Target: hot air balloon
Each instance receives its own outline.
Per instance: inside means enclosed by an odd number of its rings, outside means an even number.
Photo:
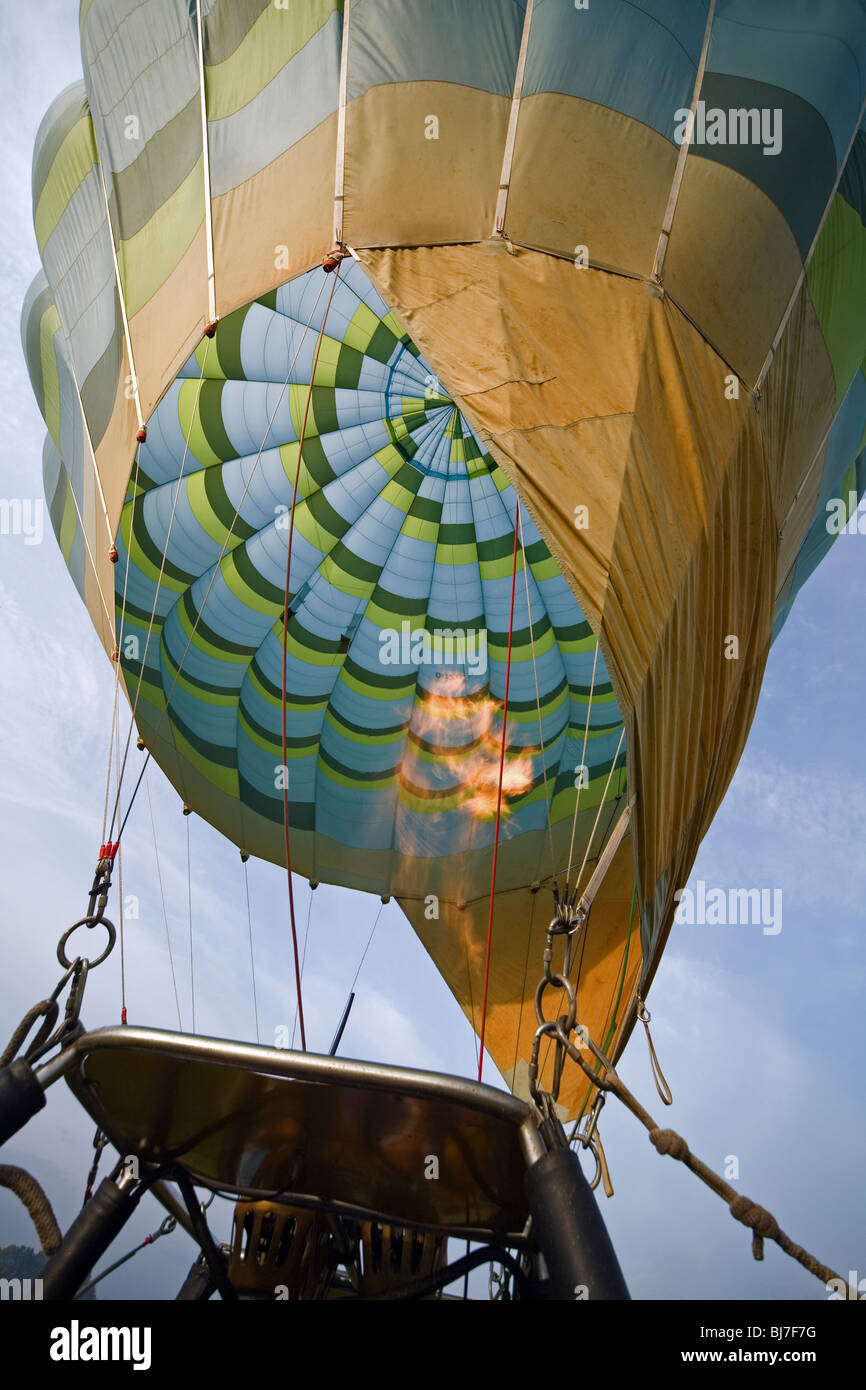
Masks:
[[[588,1034],[614,1063],[643,1009],[683,885],[744,748],[771,642],[834,535],[825,522],[836,498],[846,517],[863,492],[866,305],[866,16],[857,0],[779,6],[767,0],[615,0],[581,7],[567,0],[315,0],[283,6],[259,0],[83,0],[80,19],[84,78],[49,108],[33,156],[34,219],[43,268],[24,304],[23,335],[33,387],[47,424],[44,479],[57,541],[106,651],[118,664],[141,739],[186,803],[241,848],[312,879],[396,899],[517,1098],[554,1084],[555,1048],[536,1050],[535,992],[556,883],[574,910],[563,963]],[[556,1114],[578,1118],[593,1098],[586,1072],[573,1065],[556,1076]]]

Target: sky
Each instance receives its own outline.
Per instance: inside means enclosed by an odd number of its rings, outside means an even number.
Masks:
[[[862,1084],[862,1003],[866,978],[866,855],[866,755],[860,717],[866,695],[866,658],[860,636],[866,579],[866,536],[843,535],[801,594],[770,656],[757,716],[727,798],[700,850],[689,885],[782,889],[782,928],[773,936],[757,926],[675,925],[650,994],[653,1039],[676,1102],[666,1111],[654,1092],[643,1030],[636,1030],[618,1070],[654,1116],[684,1134],[692,1150],[720,1172],[733,1156],[740,1166],[736,1188],[769,1208],[789,1235],[839,1272],[866,1277],[866,1092]],[[0,921],[0,1046],[29,1007],[57,983],[56,944],[65,927],[83,914],[100,838],[114,676],[62,561],[46,513],[44,539],[0,535],[0,856],[3,912]],[[146,796],[137,800],[124,849],[123,894],[136,896],[139,916],[126,922],[126,996],[130,1022],[168,1028],[191,1025],[189,947],[191,902],[197,1032],[270,1043],[295,1017],[284,871],[252,859],[248,866],[258,1010],[254,1010],[243,869],[236,849],[198,818],[184,819],[177,795],[152,763],[148,776],[165,901],[164,916]],[[638,1122],[609,1101],[601,1128],[616,1195],[600,1202],[633,1297],[644,1299],[827,1299],[822,1286],[768,1242],[764,1263],[752,1261],[750,1235],[682,1165],[656,1155]],[[38,0],[3,10],[0,79],[13,98],[0,105],[4,157],[0,170],[0,498],[40,499],[43,424],[31,392],[19,340],[20,303],[38,267],[30,200],[31,153],[38,123],[56,93],[80,76],[76,0]],[[340,1054],[471,1075],[476,1061],[473,1033],[395,903],[382,909],[363,967]],[[307,939],[304,998],[310,1048],[326,1052],[380,908],[378,899],[303,883],[297,887],[298,919]],[[92,1152],[93,1126],[60,1082],[42,1113],[4,1148],[3,1162],[23,1164],[43,1183],[63,1228],[79,1209]],[[196,1251],[179,1230],[139,1255],[100,1286],[101,1298],[172,1298]],[[89,980],[83,1015],[91,1028],[120,1020],[120,965],[117,951]],[[26,1214],[11,1194],[0,1192],[0,1244],[37,1244]],[[103,1268],[160,1225],[164,1212],[148,1197],[103,1262]],[[216,1202],[210,1213],[218,1237],[228,1233],[232,1204]],[[176,1001],[166,937],[169,933],[177,983]],[[187,829],[192,889],[187,893]]]

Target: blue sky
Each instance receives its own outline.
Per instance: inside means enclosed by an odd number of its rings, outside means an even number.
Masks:
[[[713,886],[781,887],[784,925],[775,937],[754,926],[676,926],[650,994],[654,1040],[676,1100],[664,1117],[717,1170],[736,1154],[740,1190],[769,1206],[786,1232],[839,1271],[866,1274],[866,1099],[861,1074],[866,862],[860,845],[866,816],[866,749],[859,729],[866,688],[861,616],[866,594],[866,537],[845,535],[801,594],[771,657],[748,748],[691,876]],[[0,850],[3,896],[0,1032],[3,1042],[25,1010],[57,983],[56,939],[84,909],[100,835],[114,676],[66,571],[47,519],[43,544],[0,536]],[[749,1235],[690,1174],[652,1150],[641,1127],[610,1102],[601,1128],[617,1194],[602,1206],[634,1297],[675,1299],[825,1299],[823,1287],[769,1244],[763,1265],[752,1262]],[[40,0],[4,11],[0,68],[9,99],[3,104],[2,233],[0,240],[0,498],[41,498],[42,422],[31,393],[19,341],[20,302],[38,265],[30,208],[30,155],[38,123],[56,92],[80,75],[76,0]],[[472,1075],[475,1055],[471,1030],[396,906],[384,908],[363,971],[341,1053]],[[243,875],[237,851],[200,820],[190,821],[197,1031],[255,1040]],[[130,1022],[178,1026],[146,798],[140,797],[129,827],[123,893],[138,896],[140,918],[128,924],[126,972]],[[378,900],[321,887],[313,898],[304,986],[310,1045],[326,1051],[379,906]],[[42,1181],[64,1226],[79,1207],[91,1154],[92,1127],[61,1084],[40,1116],[4,1150],[4,1162],[22,1162]],[[294,1018],[294,996],[284,874],[270,865],[249,861],[261,1041]],[[154,766],[149,775],[184,1027],[190,1026],[186,830],[177,796]],[[105,1281],[102,1294],[119,1298],[172,1296],[194,1251],[178,1232]],[[119,1020],[119,952],[89,981],[84,1016],[92,1027]],[[621,1074],[654,1115],[660,1118],[641,1029],[626,1051]],[[0,1243],[36,1243],[23,1207],[0,1192]],[[111,1255],[116,1258],[161,1221],[162,1211],[148,1198]],[[300,927],[307,923],[308,888],[298,887]],[[231,1206],[223,1203],[214,1226],[225,1235]]]

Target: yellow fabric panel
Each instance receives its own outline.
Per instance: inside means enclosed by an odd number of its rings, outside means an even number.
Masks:
[[[128,314],[130,318],[158,296],[188,250],[202,234],[204,223],[204,203],[203,162],[200,158],[170,198],[158,208],[142,228],[118,246],[118,258]],[[203,261],[198,278],[206,282],[207,268]]]
[[[99,639],[107,653],[111,654],[115,645],[114,594],[114,567],[108,559],[108,541],[101,545],[99,541],[100,528],[103,536],[107,536],[105,525],[100,516],[100,522],[87,532],[88,541],[96,563],[97,571],[91,566],[90,555],[85,552],[84,581],[84,601]]]
[[[640,799],[638,863],[640,882],[651,892],[655,962],[667,935],[675,907],[673,894],[686,884],[699,845],[723,797],[741,755],[754,714],[771,638],[775,577],[775,531],[770,490],[756,418],[746,422],[731,459],[718,456],[719,470],[707,483],[716,490],[708,523],[682,576],[647,673],[635,700],[631,774]],[[619,557],[635,543],[645,545],[645,530],[636,511],[644,493],[631,487],[631,472],[622,507],[622,526],[613,557],[617,577],[623,568]],[[736,637],[739,654],[728,660],[727,638]],[[704,436],[702,452],[711,457],[711,440]]]
[[[105,431],[96,448],[96,457],[107,510],[112,527],[116,534],[136,449],[135,437],[137,428],[134,400],[126,395],[124,387],[130,375],[130,366],[124,342],[119,374],[119,383],[111,416]],[[95,553],[101,580],[104,584],[101,560],[103,542],[107,561],[108,540],[104,523],[101,527],[102,540],[99,527],[90,542],[95,543]],[[113,574],[109,579],[107,592],[114,593]]]
[[[536,1022],[533,1004],[534,990],[543,973],[543,954],[552,908],[548,885],[535,894],[525,888],[497,892],[493,925],[485,1046],[516,1095],[528,1096],[527,1079]],[[619,848],[589,918],[585,936],[579,939],[570,978],[577,984],[579,1018],[594,1040],[602,1041],[608,1033],[611,1052],[619,1053],[635,1017],[629,1008],[642,961],[636,912],[627,965],[624,972],[625,946],[634,879],[633,853],[628,834]],[[437,920],[426,916],[423,901],[399,897],[400,904],[439,971],[454,994],[475,1032],[480,1034],[489,901],[483,896],[462,909],[442,899]],[[559,1100],[562,1115],[575,1116],[583,1105],[587,1084],[577,1067],[567,1067]],[[543,996],[544,1017],[554,1018],[567,1009],[562,991],[550,988]],[[554,1049],[543,1042],[540,1056],[542,1085],[550,1086]],[[567,858],[569,826],[565,826],[556,837]],[[561,938],[554,951],[554,970],[562,967],[563,947]],[[546,835],[540,833],[522,838],[537,840],[539,853],[544,854]],[[484,854],[488,876],[490,854]],[[616,1011],[616,1027],[610,1028]]]
[[[114,598],[114,574],[110,574],[108,588],[104,586],[101,575],[99,582],[103,583],[102,592],[108,611],[106,615],[93,567],[90,562],[90,553],[98,565],[99,555],[97,544],[98,532],[100,528],[105,539],[104,552],[107,561],[108,535],[97,491],[93,462],[85,434],[82,440],[83,452],[79,512],[89,551],[85,550],[84,581],[84,601],[87,608],[99,611],[103,629],[113,614]]]
[[[220,63],[206,66],[206,83],[209,120],[213,122],[230,116],[251,102],[280,72],[323,26],[335,11],[331,0],[308,0],[304,6],[268,4],[229,57]]]
[[[201,339],[207,319],[207,278],[205,233],[203,224],[181,259],[154,294],[130,320],[130,333],[143,415],[146,421]],[[209,364],[216,360],[216,351],[212,345],[208,358]],[[133,427],[131,450],[135,449],[135,431]],[[112,521],[116,525],[120,517],[112,512]],[[132,467],[132,452],[128,452],[129,469]]]
[[[673,305],[656,299],[648,321],[630,448],[610,565],[611,580],[601,622],[616,654],[616,673],[635,721],[632,777],[639,788],[639,875],[647,896],[669,866],[675,875],[671,890],[685,885],[697,841],[683,854],[682,829],[698,806],[701,838],[743,747],[729,750],[735,761],[726,766],[717,749],[730,712],[740,709],[742,743],[753,716],[750,674],[756,664],[762,669],[769,644],[774,585],[774,520],[757,416],[744,401],[725,398],[725,367]],[[739,638],[739,658],[726,660],[725,640],[730,634]]]
[[[206,307],[206,283],[199,270],[205,259],[202,231],[166,282],[129,324],[143,415],[147,419],[202,335],[204,321],[202,298]],[[124,344],[113,411],[105,432],[95,452],[112,533],[116,534],[136,451],[137,419],[133,397],[125,390],[132,373]],[[110,607],[114,590],[115,571],[108,557],[110,543],[91,469],[87,483],[93,494],[85,515],[87,534],[103,593]],[[108,626],[95,582],[86,588],[85,599],[92,620],[108,653],[114,649],[115,638]],[[163,354],[165,342],[181,344],[170,359]]]
[[[576,246],[586,244],[592,263],[650,275],[679,151],[659,133],[617,111],[561,93],[542,93],[522,99],[506,219],[506,232],[515,242],[574,258]]]
[[[213,201],[217,315],[224,316],[321,262],[332,242],[336,118],[330,117],[252,178]]]
[[[663,273],[664,287],[728,363],[740,374],[749,389],[754,386],[784,315],[803,265],[790,226],[779,209],[758,187],[724,165],[691,154],[687,159]]]
[[[628,731],[631,790],[636,793],[635,841],[645,934],[656,955],[673,914],[673,892],[686,883],[695,851],[736,765],[749,728],[769,643],[775,586],[775,518],[758,417],[746,400],[725,398],[727,367],[674,305],[644,283],[594,270],[581,270],[534,252],[489,254],[482,246],[369,251],[361,257],[378,286],[525,499],[599,637]],[[589,529],[574,529],[574,507],[590,498]],[[739,638],[739,659],[725,660],[726,636]]]
[[[343,241],[354,247],[471,241],[487,237],[492,230],[510,103],[508,99],[461,85],[437,82],[414,82],[373,87],[347,107]],[[438,139],[426,138],[428,116],[438,119]]]
[[[58,346],[54,335],[62,336],[59,315],[53,301],[43,314],[39,324],[40,346],[40,354],[42,369],[43,402],[42,411],[49,432],[56,446],[60,451],[60,390],[57,360]]]
[[[328,160],[333,161],[334,122],[328,121],[248,183],[214,202],[214,229],[218,315],[223,316],[320,261],[323,247],[329,247],[333,168],[323,172]],[[205,235],[203,224],[176,267],[149,301],[129,320],[143,416],[147,419],[201,337],[206,320],[207,298]],[[133,403],[125,401],[122,388],[130,368],[124,366],[110,432],[118,417],[125,415],[130,431],[122,444],[116,433],[111,449],[99,448],[100,457],[113,461],[108,472],[101,468],[111,524],[117,526],[134,453],[136,422]],[[293,220],[291,191],[296,179],[313,177],[306,161],[318,172],[318,205],[322,212],[318,226],[308,227],[300,211]],[[275,265],[277,247],[287,245],[291,265]],[[172,345],[171,357],[166,355],[166,344]]]
[[[40,254],[78,188],[97,163],[97,155],[90,115],[84,114],[68,132],[57,151],[34,210],[34,226]]]

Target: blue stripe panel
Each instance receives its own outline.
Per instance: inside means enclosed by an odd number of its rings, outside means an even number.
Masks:
[[[866,227],[866,129],[861,127],[850,154],[838,190],[840,195],[858,212],[862,224]]]
[[[837,174],[836,154],[830,130],[821,113],[796,93],[748,78],[734,77],[707,71],[702,86],[703,112],[695,124],[696,139],[689,156],[705,158],[733,168],[774,202],[788,223],[805,260],[833,190]],[[721,135],[725,138],[718,144],[709,142]],[[732,118],[730,112],[741,113]]]
[[[717,0],[707,70],[720,74],[750,78],[797,94],[821,114],[832,135],[838,170],[857,124],[866,86],[866,11],[859,0],[754,0]]]
[[[412,81],[437,81],[461,84],[511,98],[526,6],[521,0],[407,0],[354,0],[351,8],[348,92],[350,101],[376,85]]]
[[[208,130],[212,195],[216,197],[239,186],[293,146],[336,110],[339,90],[341,18],[336,12],[298,53],[282,68],[259,94],[242,109],[223,119],[208,122]]]
[[[549,90],[571,95],[617,110],[646,124],[673,142],[676,109],[690,105],[706,24],[707,0],[595,0],[584,10],[577,10],[572,0],[537,0],[534,11],[523,91],[525,96]]]
[[[291,550],[291,637],[286,663],[291,808],[309,826],[348,846],[428,856],[490,845],[494,826],[469,814],[464,791],[496,767],[498,706],[504,696],[516,498],[451,400],[432,387],[430,368],[400,334],[359,264],[343,266],[326,326],[327,337],[370,339],[357,389],[320,387],[320,426],[300,506],[320,516],[321,530],[296,525]],[[308,342],[297,352],[322,279],[318,270],[278,291],[275,311],[257,303],[223,326],[224,362],[235,375],[219,385],[219,445],[237,456],[208,462],[208,486],[243,517],[245,539],[235,538],[241,574],[254,571],[259,597],[237,596],[217,563],[222,546],[208,533],[208,509],[193,513],[187,479],[202,472],[179,427],[178,383],[168,390],[151,418],[141,465],[152,486],[136,500],[151,546],[192,579],[186,597],[164,583],[146,666],[172,694],[171,715],[222,768],[237,768],[241,792],[277,824],[283,811],[274,771],[281,760],[282,608],[286,560],[285,510],[293,485],[279,448],[298,439],[285,378],[300,386],[313,367]],[[542,705],[543,761],[536,706],[536,680],[524,640],[511,672],[509,744],[513,754],[525,748],[526,791],[545,774],[559,815],[570,812],[596,649],[578,604],[561,573],[540,580],[521,567],[515,590],[514,630],[536,624],[538,694]],[[379,610],[393,614],[394,630],[462,628],[474,637],[471,645],[424,666],[411,650],[382,659],[392,623]],[[608,678],[599,655],[587,758],[592,776],[603,775],[622,730],[616,707],[603,697]],[[544,827],[548,802],[539,797],[505,817],[505,837]],[[136,562],[133,549],[128,599],[146,614],[154,602],[155,582]],[[551,564],[530,516],[524,515],[522,533],[540,571]],[[189,419],[200,369],[194,357],[183,368],[183,420]],[[568,647],[583,633],[585,651],[550,645],[549,622]],[[325,308],[319,303],[305,337],[315,340]],[[421,811],[407,804],[415,791],[432,794]],[[398,503],[382,495],[396,475],[400,488]],[[190,613],[201,615],[196,641],[189,642]],[[430,706],[430,695],[442,697],[452,716]],[[427,751],[427,743],[455,750],[455,758]],[[357,311],[361,303],[374,310],[379,326]],[[305,394],[295,390],[292,409],[296,418]],[[118,575],[125,570],[126,552],[120,537]],[[459,799],[442,810],[436,792]],[[174,670],[182,659],[185,679],[174,685]],[[272,418],[268,448],[258,448]]]

